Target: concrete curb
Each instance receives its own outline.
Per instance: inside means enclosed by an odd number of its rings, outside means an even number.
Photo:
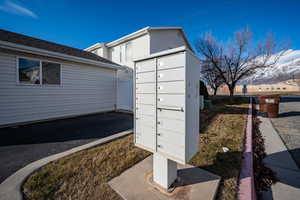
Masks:
[[[239,180],[239,186],[238,199],[243,200],[256,200],[256,193],[254,185],[254,181],[253,162],[253,158],[252,137],[253,129],[252,131],[253,123],[252,110],[253,112],[252,98],[250,98],[250,102],[247,120],[246,134],[245,143],[245,149],[243,153],[242,167],[241,170]]]
[[[31,163],[16,172],[12,175],[8,177],[5,181],[0,184],[0,200],[21,200],[23,199],[23,195],[21,191],[21,187],[25,179],[31,174],[43,166],[53,161],[64,157],[74,153],[94,147],[120,138],[128,135],[132,133],[132,130],[128,130],[100,139],[95,141],[81,146],[76,147],[61,153],[55,154],[39,160]]]

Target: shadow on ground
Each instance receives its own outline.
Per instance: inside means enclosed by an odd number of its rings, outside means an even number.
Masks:
[[[280,113],[278,117],[287,117],[300,116],[300,112],[294,111],[290,112]]]
[[[299,151],[300,149],[293,149],[295,150],[284,151],[268,155],[264,160],[265,165],[271,169],[275,174],[277,180],[275,184],[273,185],[276,187],[281,187],[282,189],[277,190],[277,192],[283,190],[287,193],[291,200],[292,199],[298,199],[298,195],[300,194],[299,188],[300,190],[300,171],[298,167],[297,167],[295,163],[285,162],[287,156],[294,151],[300,152]],[[267,189],[269,190],[258,192],[258,199],[268,200],[272,200],[273,199],[273,195],[272,188]],[[287,186],[280,186],[281,184],[285,185]]]
[[[133,126],[133,117],[129,114],[111,112],[109,113],[104,113],[59,120],[14,127],[0,129],[1,140],[0,141],[0,183],[16,171],[30,163],[45,157],[65,151],[75,147],[89,143],[94,141],[132,128]]]
[[[45,143],[62,142],[74,140],[84,140],[89,139],[102,138],[124,130],[132,129],[133,126],[132,115],[128,114],[111,112],[109,113],[97,114],[65,119],[43,122],[0,129],[1,140],[0,141],[0,146],[18,145],[27,144],[36,144]]]

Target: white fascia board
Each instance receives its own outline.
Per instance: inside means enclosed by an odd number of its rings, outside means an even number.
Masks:
[[[130,34],[124,36],[118,39],[108,43],[106,43],[106,46],[109,47],[115,46],[128,40],[133,39],[140,36],[145,34],[148,33],[148,29],[151,27],[146,27]]]
[[[152,54],[148,56],[138,58],[134,59],[134,62],[145,60],[157,57],[159,57],[172,54],[185,51],[190,51],[190,52],[192,51],[185,46],[182,46],[180,47],[175,48],[162,51]]]
[[[4,41],[0,41],[0,48],[12,50],[21,52],[39,55],[50,57],[57,58],[70,61],[93,65],[98,66],[104,68],[108,68],[116,70],[121,68],[120,67],[119,65],[118,65],[106,63],[100,61],[96,61],[79,57],[69,55],[51,51],[41,49],[37,48],[31,47],[26,46]]]
[[[183,29],[181,28],[180,30],[186,43],[191,51],[194,53],[195,53],[191,45],[188,40],[187,36],[185,34]]]
[[[101,48],[104,44],[105,43],[97,43],[84,49],[85,51],[89,51],[93,50],[97,48]]]
[[[181,27],[149,27],[149,30],[174,30],[172,29],[178,30],[183,28]]]

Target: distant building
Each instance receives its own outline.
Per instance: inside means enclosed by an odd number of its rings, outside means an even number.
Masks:
[[[298,92],[300,91],[300,87],[298,86],[296,82],[299,81],[300,83],[300,80],[291,80],[284,81],[272,84],[268,84],[250,85],[246,85],[246,87],[247,93],[272,92]],[[218,89],[218,93],[220,94],[229,93],[229,91],[227,85],[223,85]],[[235,88],[235,92],[238,93],[243,93],[243,91],[244,85],[237,85]],[[211,89],[208,90],[211,92]]]
[[[121,69],[117,71],[117,109],[123,110],[132,111],[133,107],[133,78],[134,60],[139,58],[148,56],[155,53],[166,50],[180,47],[184,46],[192,51],[193,50],[182,28],[180,27],[146,27],[137,31],[115,40],[107,43],[97,43],[85,49],[86,51],[91,52],[106,59],[123,66],[126,69]]]

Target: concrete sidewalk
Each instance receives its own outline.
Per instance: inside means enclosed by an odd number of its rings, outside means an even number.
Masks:
[[[259,117],[262,123],[260,125],[260,130],[265,140],[265,148],[267,156],[264,160],[265,164],[275,172],[278,179],[277,183],[271,186],[270,190],[263,193],[262,195],[262,199],[267,200],[272,200],[270,199],[279,200],[298,200],[300,197],[300,171],[295,162],[282,141],[280,137],[274,128],[271,122],[268,118]]]

